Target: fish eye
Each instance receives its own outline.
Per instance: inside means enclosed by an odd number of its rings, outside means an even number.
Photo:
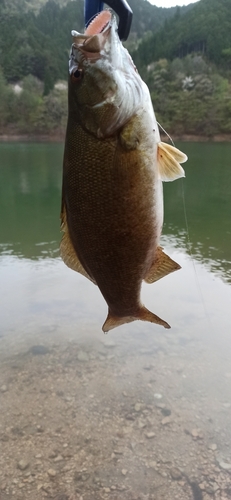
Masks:
[[[71,77],[73,82],[78,83],[76,82],[80,82],[83,76],[83,70],[81,69],[77,69],[72,73]]]

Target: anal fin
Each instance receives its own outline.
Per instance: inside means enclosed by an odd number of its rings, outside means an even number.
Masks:
[[[157,247],[157,249],[155,253],[155,257],[154,261],[145,278],[144,281],[148,283],[153,283],[158,280],[177,270],[181,269],[181,266],[170,258],[167,254],[164,253],[161,247]]]
[[[163,326],[168,329],[171,328],[169,324],[143,306],[140,306],[136,313],[134,315],[130,316],[117,316],[111,313],[110,308],[108,314],[108,315],[104,324],[103,325],[102,330],[106,333],[110,330],[127,323],[137,320],[147,321],[153,323]]]

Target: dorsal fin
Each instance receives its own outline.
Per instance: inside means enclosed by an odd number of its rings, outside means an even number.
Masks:
[[[178,149],[166,143],[160,142],[158,145],[157,159],[158,163],[159,173],[162,181],[172,181],[185,176],[184,170],[181,166],[180,163],[187,161],[187,156],[182,152]]]

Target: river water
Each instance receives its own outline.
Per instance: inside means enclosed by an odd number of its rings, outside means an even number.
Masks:
[[[0,458],[2,485],[2,498],[67,498],[181,499],[231,499],[231,330],[230,325],[231,285],[231,145],[227,143],[180,143],[176,145],[190,157],[185,165],[186,179],[164,184],[165,220],[161,245],[169,255],[181,265],[182,269],[152,285],[143,285],[142,298],[146,306],[173,326],[169,332],[155,325],[135,322],[103,335],[101,328],[107,313],[107,307],[97,287],[65,266],[59,256],[60,231],[59,226],[63,146],[59,144],[0,143],[0,284],[1,411],[0,428],[4,450]],[[19,466],[20,458],[26,462],[25,470]]]

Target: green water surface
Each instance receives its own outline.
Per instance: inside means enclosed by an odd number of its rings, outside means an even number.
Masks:
[[[176,145],[188,154],[189,159],[185,166],[186,178],[172,183],[164,183],[165,222],[163,234],[174,239],[175,244],[187,253],[190,249],[196,259],[209,264],[212,269],[217,271],[225,280],[230,281],[231,275],[231,145],[227,143],[184,143]],[[63,144],[31,144],[8,143],[0,145],[0,207],[1,211],[0,230],[0,253],[8,251],[23,258],[35,259],[43,258],[47,256],[57,257],[60,237],[59,224],[61,189]]]
[[[164,185],[165,220],[161,242],[164,249],[182,268],[153,284],[142,286],[141,297],[145,306],[170,324],[170,331],[151,323],[136,321],[112,330],[105,336],[101,329],[107,315],[107,306],[97,287],[84,277],[66,267],[59,256],[61,188],[63,144],[0,143],[0,390],[1,397],[2,469],[6,466],[6,477],[11,489],[2,492],[27,499],[34,497],[24,486],[23,471],[16,468],[18,458],[28,457],[34,490],[42,495],[40,480],[48,482],[47,468],[60,466],[49,459],[51,450],[61,450],[68,445],[68,471],[89,471],[89,477],[100,477],[104,486],[124,483],[130,498],[137,498],[138,484],[143,498],[193,498],[186,481],[172,481],[169,473],[170,467],[178,467],[185,472],[194,484],[205,484],[214,485],[224,492],[230,491],[230,470],[223,470],[231,465],[231,331],[230,327],[231,287],[231,144],[189,143],[176,144],[190,157],[185,166],[186,178]],[[89,491],[91,479],[83,483],[81,493],[74,474],[66,479],[63,467],[51,483],[59,489],[57,497],[67,498],[66,486],[84,497]],[[196,429],[202,430],[203,439],[193,439],[191,432]],[[46,352],[39,356],[32,355],[32,347]],[[117,457],[115,449],[123,449],[116,463],[112,457]],[[150,461],[161,466],[157,471],[149,466]],[[166,425],[161,425],[169,413],[171,421]],[[44,433],[37,432],[36,423],[40,423]],[[125,477],[120,474],[124,466],[129,473]],[[150,435],[155,439],[147,439],[147,432],[154,430]],[[216,489],[216,499],[224,493]],[[212,471],[210,482],[207,470]],[[97,487],[93,481],[92,492]],[[28,477],[28,489],[32,485]],[[91,460],[97,465],[92,468]]]

